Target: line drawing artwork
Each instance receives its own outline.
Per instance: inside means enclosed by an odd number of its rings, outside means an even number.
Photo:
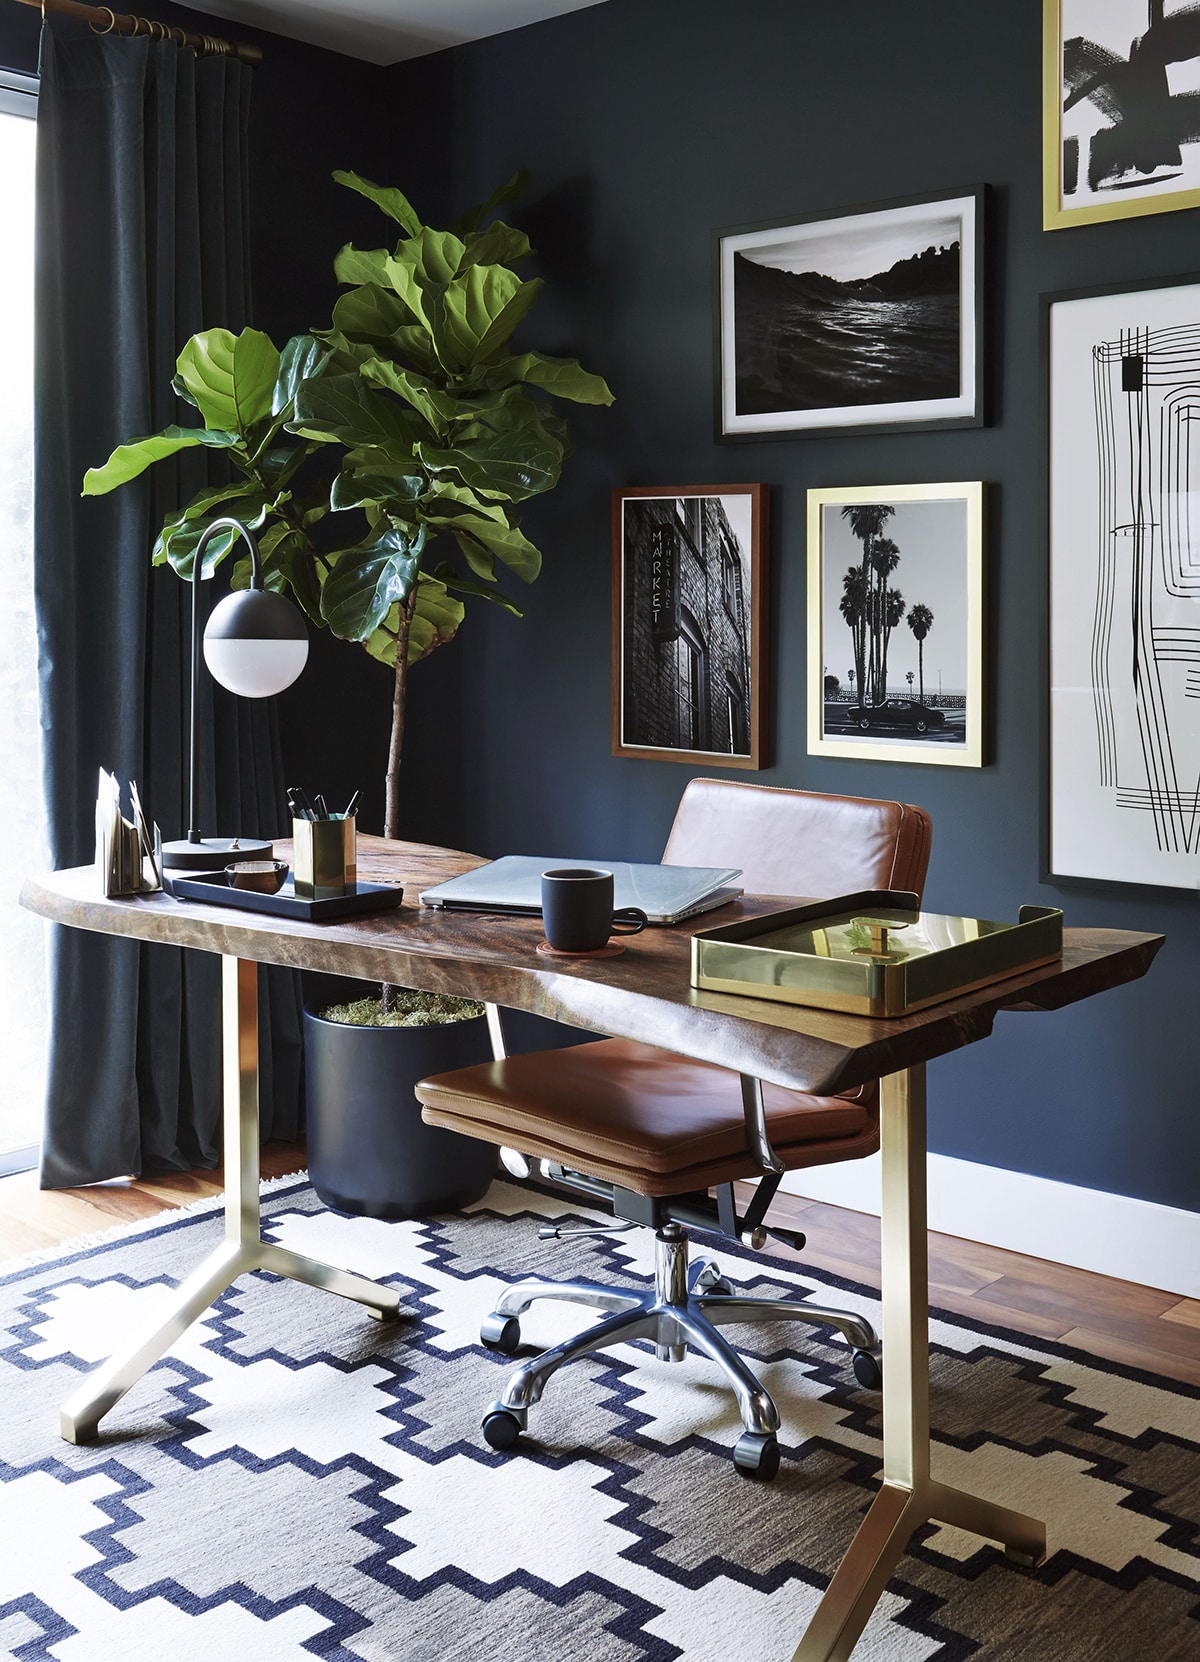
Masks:
[[[1193,485],[1190,469],[1190,435],[1200,431],[1200,333],[1200,323],[1124,329],[1092,347],[1092,365],[1098,488],[1098,543],[1090,654],[1098,782],[1118,809],[1143,818],[1138,840],[1172,856],[1200,852],[1200,725],[1193,700],[1200,698],[1200,476]]]

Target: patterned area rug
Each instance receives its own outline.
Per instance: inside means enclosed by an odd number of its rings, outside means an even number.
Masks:
[[[305,1658],[400,1662],[785,1662],[876,1487],[880,1458],[878,1398],[856,1388],[844,1349],[791,1327],[730,1329],[758,1364],[784,1415],[782,1470],[770,1486],[739,1479],[728,1452],[741,1426],[709,1363],[660,1364],[640,1345],[563,1369],[534,1413],[525,1454],[500,1456],[483,1445],[478,1422],[511,1363],[480,1348],[476,1330],[503,1281],[531,1273],[636,1281],[650,1270],[648,1232],[552,1244],[536,1240],[536,1221],[568,1214],[570,1203],[504,1183],[467,1217],[389,1224],[328,1213],[300,1179],[267,1186],[267,1230],[279,1242],[404,1288],[403,1321],[383,1327],[338,1298],[260,1273],[242,1279],[107,1418],[101,1444],[76,1449],[56,1437],[57,1405],[220,1236],[220,1216],[210,1205],[81,1251],[0,1275],[0,1655],[65,1662],[301,1662]],[[954,1530],[929,1528],[918,1536],[855,1652],[855,1662],[1143,1662],[1196,1662],[1200,1640],[1200,1392],[949,1318],[933,1321],[934,1475],[1047,1517],[1052,1557],[1036,1576],[1009,1567],[998,1551]],[[727,1276],[755,1291],[845,1291],[848,1303],[878,1317],[870,1292],[736,1250],[720,1255]],[[587,1318],[569,1306],[540,1304],[523,1323],[530,1340],[550,1343]]]

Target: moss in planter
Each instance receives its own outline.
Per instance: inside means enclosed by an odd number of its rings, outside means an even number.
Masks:
[[[445,995],[397,989],[395,1011],[384,1015],[380,997],[366,998],[343,1004],[331,1005],[318,1012],[322,1019],[348,1025],[415,1028],[450,1024],[482,1016],[485,1012],[483,1004]]]

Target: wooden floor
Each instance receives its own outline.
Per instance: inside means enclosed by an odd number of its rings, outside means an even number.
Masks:
[[[1097,1355],[1200,1386],[1200,1302],[932,1232],[930,1236],[930,1303],[978,1321],[1003,1325],[1035,1338],[1054,1339]],[[39,1191],[35,1172],[0,1179],[0,1261],[126,1222],[139,1220],[220,1192],[222,1177],[218,1170],[99,1185],[74,1190]],[[781,1195],[770,1213],[781,1225],[804,1231],[809,1241],[797,1260],[876,1287],[879,1283],[879,1221],[873,1216]],[[303,1145],[276,1142],[263,1148],[263,1176],[286,1175],[304,1167]],[[786,1257],[798,1257],[774,1242],[770,1250]]]

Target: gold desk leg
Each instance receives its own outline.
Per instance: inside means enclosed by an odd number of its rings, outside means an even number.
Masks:
[[[1045,1527],[1041,1522],[935,1481],[930,1478],[925,1072],[923,1063],[881,1081],[883,1410],[883,1483],[794,1653],[793,1662],[847,1662],[913,1532],[925,1522],[936,1521],[972,1531],[1005,1546],[1009,1558],[1032,1567],[1046,1555]]]
[[[175,1291],[167,1310],[145,1326],[128,1345],[94,1371],[60,1409],[60,1430],[64,1439],[78,1444],[93,1441],[104,1415],[242,1273],[260,1268],[328,1290],[365,1305],[373,1317],[393,1317],[398,1313],[399,1293],[362,1277],[323,1264],[261,1239],[259,1207],[258,995],[256,963],[225,955],[222,960],[222,993],[225,1179],[224,1187],[225,1239]]]

